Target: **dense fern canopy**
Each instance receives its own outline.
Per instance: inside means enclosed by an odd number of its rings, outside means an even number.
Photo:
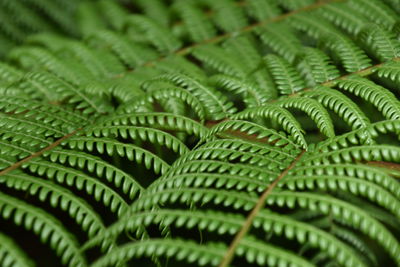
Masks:
[[[400,0],[15,0],[0,0],[0,266],[221,266],[296,266],[357,267],[400,266]]]

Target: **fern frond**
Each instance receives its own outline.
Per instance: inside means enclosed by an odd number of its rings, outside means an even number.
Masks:
[[[232,116],[232,119],[237,119],[241,120],[245,119],[266,118],[270,118],[275,122],[281,125],[284,130],[290,134],[296,143],[298,145],[302,147],[307,147],[307,144],[305,140],[301,126],[297,120],[293,116],[290,112],[285,109],[280,107],[277,105],[270,105],[266,106],[248,109],[238,113]]]
[[[387,63],[386,63],[373,71],[380,77],[388,78],[389,79],[393,81],[398,82],[400,81],[400,63],[397,61],[391,61]]]
[[[61,129],[60,125],[52,126],[46,123],[41,122],[33,121],[28,118],[23,118],[7,116],[3,114],[0,114],[0,126],[6,129],[14,130],[23,130],[29,133],[29,132],[33,133],[37,135],[50,136],[59,137],[64,136],[69,133],[64,130],[66,129]]]
[[[77,70],[72,69],[67,63],[62,61],[52,53],[43,48],[37,47],[19,47],[12,50],[9,54],[9,58],[19,63],[22,68],[31,70],[32,71],[40,71],[45,70],[61,78],[74,85],[78,85],[84,83],[85,77],[86,76],[82,76],[82,73],[78,74]]]
[[[364,26],[366,24],[369,22],[366,17],[365,17],[356,9],[352,8],[346,3],[337,2],[339,3],[332,3],[323,7],[318,10],[322,16],[326,18],[334,24],[350,33],[350,34],[357,35]]]
[[[55,127],[60,126],[64,129],[71,131],[79,127],[88,122],[88,118],[84,115],[79,112],[73,111],[69,109],[63,108],[53,105],[45,104],[42,102],[35,101],[28,98],[18,97],[14,97],[2,96],[0,103],[0,110],[6,113],[11,113],[14,115],[19,115],[26,118],[29,118],[36,121],[40,121],[50,126]]]
[[[139,164],[143,163],[147,169],[152,169],[156,174],[163,173],[170,167],[166,162],[156,155],[147,150],[132,144],[123,143],[113,139],[105,138],[88,137],[80,136],[76,136],[70,138],[62,144],[67,146],[72,149],[76,148],[80,150],[88,149],[86,150],[91,151],[95,149],[98,153],[112,155],[116,152],[119,156],[124,157]]]
[[[20,225],[38,235],[43,243],[49,243],[49,245],[61,259],[62,264],[67,264],[70,266],[87,266],[86,261],[80,251],[79,244],[75,239],[64,227],[57,219],[40,209],[15,198],[0,192],[0,206],[1,216],[6,219],[11,218],[16,225]]]
[[[152,144],[164,146],[182,155],[190,151],[187,146],[178,139],[172,135],[157,129],[144,127],[132,126],[100,126],[96,127],[90,128],[90,131],[86,131],[86,136],[105,137],[114,137],[119,136],[125,139],[129,137],[134,140],[150,141]]]
[[[338,29],[318,16],[314,14],[299,13],[290,19],[291,24],[294,27],[304,31],[311,37],[317,40],[321,38],[324,42],[325,46],[329,48],[342,63],[347,72],[353,72],[364,69],[370,66],[370,60],[360,48],[346,36],[341,33]]]
[[[329,57],[320,50],[312,48],[304,48],[302,54],[295,60],[298,62],[296,66],[297,69],[304,78],[308,86],[313,86],[335,79],[339,77],[339,72],[336,67],[330,64],[331,63]]]
[[[49,179],[54,179],[58,183],[62,183],[75,187],[79,190],[86,191],[86,193],[92,196],[97,202],[101,202],[113,212],[120,216],[125,212],[128,206],[124,199],[117,193],[108,186],[89,176],[84,173],[71,168],[65,167],[59,164],[46,161],[39,159],[29,161],[29,164],[24,164],[23,167],[34,173],[40,175],[44,175]]]
[[[392,32],[387,31],[383,29],[377,25],[371,24],[373,25],[369,24],[363,28],[359,35],[360,40],[369,53],[382,62],[384,62],[400,56],[400,42]]]
[[[281,192],[277,193],[272,193],[267,200],[267,204],[277,204],[280,206],[285,206],[289,208],[293,208],[297,204],[303,207],[319,211],[325,214],[331,214],[331,216],[336,216],[343,220],[348,222],[353,227],[367,235],[380,244],[391,256],[395,261],[399,261],[399,253],[400,245],[394,237],[383,225],[359,208],[337,199],[313,193],[298,193]]]
[[[338,87],[342,89],[346,90],[354,94],[363,98],[375,106],[382,114],[387,119],[398,119],[400,112],[400,105],[398,101],[394,95],[390,91],[386,90],[382,87],[364,78],[353,76],[337,82]]]
[[[195,111],[196,115],[199,117],[200,121],[204,121],[206,114],[205,110],[201,102],[191,93],[184,89],[178,87],[168,86],[168,88],[163,88],[150,91],[140,99],[135,99],[132,101],[128,102],[124,105],[119,107],[122,113],[131,113],[134,111],[138,111],[144,106],[148,103],[152,103],[153,105],[154,100],[161,101],[171,100],[171,97],[175,98],[184,102]]]
[[[387,145],[372,145],[368,146],[357,146],[331,151],[324,153],[316,153],[319,155],[311,155],[307,159],[301,163],[307,165],[322,163],[331,161],[335,163],[350,163],[354,161],[393,161],[397,162],[399,157],[399,152],[398,148],[393,146]]]
[[[216,232],[220,235],[227,233],[232,235],[238,231],[243,223],[244,218],[237,214],[233,214],[209,211],[197,211],[175,210],[162,209],[155,211],[146,211],[138,213],[134,216],[127,217],[108,228],[108,235],[115,235],[124,231],[134,231],[142,225],[159,224],[161,223],[178,227],[184,227],[192,230],[194,227],[211,232]],[[345,266],[352,266],[356,263],[361,264],[359,260],[353,256],[349,247],[342,243],[333,236],[313,226],[297,221],[291,219],[286,216],[279,215],[271,212],[261,212],[254,221],[254,227],[261,228],[267,232],[272,232],[276,235],[285,237],[305,244],[310,239],[310,245],[328,253],[330,257],[334,258]],[[251,249],[246,246],[248,240],[244,240],[242,250]],[[264,256],[269,253],[261,253],[260,257]],[[238,254],[241,254],[238,247]]]
[[[87,233],[89,238],[96,236],[97,234],[106,229],[99,215],[83,200],[75,196],[68,190],[51,182],[27,175],[21,172],[14,172],[0,176],[0,183],[4,183],[7,187],[16,189],[17,190],[21,190],[31,195],[37,195],[38,199],[42,201],[48,201],[52,207],[58,207],[68,213],[82,228]]]
[[[294,142],[283,133],[275,131],[275,130],[267,128],[258,124],[242,120],[226,120],[215,125],[204,139],[207,139],[224,132],[230,131],[234,132],[237,131],[246,133],[250,136],[252,135],[256,135],[254,138],[255,140],[260,139],[266,139],[267,143],[276,146],[281,147],[287,146],[288,150],[293,148],[297,146]]]
[[[113,183],[116,187],[121,189],[123,193],[128,195],[129,199],[134,199],[137,195],[143,188],[135,180],[132,176],[127,173],[108,163],[100,158],[87,153],[71,150],[57,148],[43,154],[43,156],[47,158],[52,162],[58,162],[62,164],[68,163],[72,167],[78,166],[80,169],[84,169],[92,173],[94,173],[99,177],[104,177],[108,182]]]
[[[132,242],[109,251],[107,256],[102,257],[92,264],[93,267],[109,266],[113,266],[120,261],[130,259],[134,257],[138,257],[145,256],[150,257],[151,255],[164,256],[174,256],[179,260],[185,260],[191,263],[195,262],[201,265],[211,264],[211,266],[216,266],[220,260],[223,254],[223,247],[212,244],[201,246],[191,241],[187,241],[176,239],[151,239],[139,242]]]
[[[400,43],[399,0],[217,0],[118,0],[34,0],[14,1],[0,0],[0,81],[0,223],[6,231],[0,234],[0,266],[16,265],[121,266],[135,264],[157,266],[171,265],[240,266],[244,265],[353,267],[400,266],[400,243],[397,237],[400,232],[400,108],[397,89],[400,84]],[[56,253],[48,259],[43,257],[50,249]],[[28,247],[39,242],[49,246]],[[25,229],[37,235],[24,236]]]
[[[106,21],[110,24],[112,28],[118,31],[120,31],[122,28],[127,17],[129,13],[118,3],[112,1],[104,0],[100,0],[97,4],[101,13],[104,17]]]
[[[263,21],[277,16],[281,14],[281,10],[278,7],[276,2],[272,2],[260,0],[247,0],[245,8],[249,15],[258,21]]]
[[[192,55],[202,62],[207,66],[211,67],[219,72],[229,75],[242,77],[246,75],[246,69],[244,65],[240,62],[239,58],[235,55],[226,50],[215,45],[204,45],[194,48]]]
[[[173,52],[177,50],[182,46],[181,42],[170,33],[167,28],[162,25],[160,25],[155,21],[144,16],[136,15],[132,15],[127,18],[125,23],[125,27],[133,27],[137,30],[141,31],[146,38],[148,43],[153,45],[162,53],[169,53]]]
[[[178,14],[182,19],[184,23],[185,27],[189,34],[191,39],[195,42],[200,42],[205,40],[210,39],[216,35],[216,30],[214,26],[205,16],[195,5],[196,4],[190,1],[182,0],[175,3],[174,8],[178,13]]]
[[[226,40],[221,45],[221,47],[228,51],[232,56],[241,62],[241,64],[245,65],[249,72],[250,71],[257,69],[262,61],[262,56],[259,51],[257,44],[254,38],[249,34],[246,35],[242,34],[243,35],[236,36]]]
[[[155,128],[159,128],[163,129],[172,130],[182,131],[196,136],[201,137],[205,136],[208,132],[207,128],[195,121],[186,117],[178,115],[165,113],[150,112],[138,113],[132,114],[124,114],[111,116],[103,121],[105,125],[134,125],[151,126]]]
[[[271,95],[267,92],[260,88],[255,84],[253,82],[238,78],[234,76],[222,74],[218,74],[210,77],[210,83],[216,87],[221,88],[233,93],[237,94],[241,94],[244,102],[249,108],[263,105],[267,103],[271,99]]]
[[[390,176],[378,169],[370,166],[358,164],[331,164],[327,165],[323,165],[308,167],[298,167],[292,171],[293,175],[305,175],[314,176],[312,175],[330,176],[347,177],[360,179],[368,181],[375,184],[388,191],[396,197],[398,198],[400,195],[400,188],[397,182]]]
[[[243,28],[248,25],[247,18],[240,7],[235,4],[233,0],[225,0],[217,1],[205,0],[204,2],[216,12],[212,18],[217,26],[226,32],[234,32],[239,30]]]
[[[15,82],[21,78],[22,78],[23,74],[21,71],[9,65],[2,62],[0,64],[0,82],[6,84],[10,84],[14,82]]]
[[[393,213],[396,217],[400,218],[400,202],[387,191],[372,183],[358,179],[331,175],[327,176],[320,175],[316,176],[291,176],[289,175],[282,181],[279,186],[287,186],[291,190],[299,189],[300,190],[305,189],[313,190],[317,188],[324,190],[336,190],[339,188],[352,194],[360,195],[381,206]]]
[[[398,19],[398,15],[392,10],[382,2],[374,0],[370,1],[362,0],[352,0],[348,2],[349,6],[353,7],[357,10],[362,13],[370,20],[382,25],[386,28],[390,29],[393,25]]]
[[[27,257],[22,249],[17,246],[11,238],[1,233],[0,234],[0,261],[4,267],[12,267],[10,266],[25,267],[34,266],[32,261]]]
[[[273,77],[279,91],[281,95],[285,95],[292,94],[306,87],[304,81],[294,67],[291,66],[287,61],[282,58],[278,56],[272,55],[267,55],[265,59],[265,63],[268,67]]]
[[[125,36],[117,34],[111,31],[104,30],[93,33],[89,38],[89,43],[97,44],[101,43],[103,47],[106,47],[112,51],[124,64],[131,68],[137,67],[157,58],[157,53],[150,48],[140,44],[134,43],[129,41]]]
[[[143,10],[143,12],[146,16],[151,18],[157,21],[162,25],[166,26],[169,24],[170,20],[170,15],[166,5],[163,0],[138,0],[136,4]]]
[[[318,86],[311,90],[302,92],[301,95],[307,97],[316,97],[319,102],[326,107],[333,110],[336,113],[347,123],[354,129],[370,126],[370,122],[368,118],[356,104],[350,99],[339,91],[331,89],[327,87],[322,86]]]
[[[274,104],[281,107],[288,108],[295,108],[299,109],[303,111],[313,119],[317,125],[318,129],[325,135],[328,137],[333,137],[335,136],[333,123],[328,113],[322,105],[317,101],[312,99],[302,98],[287,98],[285,99],[279,100]]]
[[[299,54],[301,46],[301,42],[291,30],[290,28],[283,24],[278,24],[268,25],[259,28],[258,27],[256,31],[262,42],[270,47],[271,49],[290,63],[292,63],[295,58]]]
[[[352,145],[352,144],[357,145],[366,143],[374,144],[373,142],[369,143],[369,137],[375,138],[382,134],[390,133],[394,133],[398,134],[400,129],[399,130],[400,125],[398,120],[387,120],[368,125],[368,127],[358,129],[336,137],[322,142],[317,145],[317,148],[323,151],[334,150],[343,147],[348,147]]]
[[[184,88],[190,92],[195,96],[201,101],[207,112],[207,117],[210,119],[217,120],[222,119],[231,114],[235,112],[235,108],[234,108],[232,103],[228,101],[226,97],[222,93],[191,77],[184,74],[179,74],[166,74],[149,81],[148,83],[143,86],[148,89],[152,84],[160,81],[163,82],[168,82],[174,85],[179,87]]]

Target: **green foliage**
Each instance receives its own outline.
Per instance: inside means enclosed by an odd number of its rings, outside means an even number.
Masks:
[[[82,0],[0,0],[0,247],[0,266],[342,266],[351,267],[400,266],[400,31],[399,0],[170,0]]]

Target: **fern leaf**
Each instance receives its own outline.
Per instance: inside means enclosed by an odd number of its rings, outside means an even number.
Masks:
[[[106,229],[98,214],[83,200],[75,196],[69,191],[62,187],[45,180],[39,179],[35,177],[27,175],[21,172],[13,172],[0,177],[0,183],[4,183],[7,187],[25,191],[31,195],[37,195],[40,201],[44,201],[48,200],[53,207],[58,207],[68,213],[82,228],[82,229],[88,233],[88,238],[93,237]]]
[[[123,107],[119,109],[124,111],[124,113],[128,113],[138,108],[138,106],[142,106],[149,102],[153,104],[154,100],[161,101],[171,99],[172,96],[182,101],[192,108],[195,112],[201,121],[204,121],[206,114],[203,106],[199,100],[191,93],[181,88],[169,86],[169,88],[164,88],[157,90],[151,90],[144,96],[140,99],[135,99],[132,103],[128,103]]]
[[[373,70],[376,74],[377,72],[378,77],[382,77],[387,78],[395,82],[399,82],[400,80],[400,63],[397,61],[391,61],[389,62],[384,64],[378,68]]]
[[[243,28],[248,24],[247,19],[242,9],[235,5],[234,1],[230,0],[225,0],[215,1],[205,0],[206,4],[210,6],[212,10],[215,10],[215,15],[214,13],[213,19],[218,26],[225,32],[232,32],[237,31]]]
[[[42,122],[31,121],[30,119],[26,118],[22,118],[7,116],[0,113],[0,126],[12,130],[22,130],[33,133],[39,135],[59,137],[67,135],[69,133],[64,130],[58,125],[54,126],[49,125]]]
[[[36,173],[39,175],[45,175],[49,179],[54,179],[58,183],[64,183],[69,186],[73,186],[80,190],[85,190],[87,194],[92,195],[96,201],[101,202],[113,212],[120,216],[120,215],[124,213],[128,207],[127,203],[123,200],[121,196],[109,187],[95,179],[79,171],[65,167],[59,164],[45,161],[40,159],[29,161],[29,164],[25,164],[21,167],[29,169],[32,172]]]
[[[337,84],[340,88],[349,91],[354,94],[363,98],[372,104],[384,115],[386,119],[398,119],[400,112],[400,106],[396,98],[390,91],[386,90],[382,87],[366,79],[355,76],[346,79],[338,81]]]
[[[400,244],[386,228],[376,220],[359,208],[350,204],[334,198],[320,195],[313,193],[303,193],[295,192],[297,193],[280,192],[278,193],[272,193],[267,200],[267,204],[280,203],[279,206],[293,207],[297,203],[301,206],[316,209],[325,214],[331,214],[332,216],[339,217],[346,221],[355,228],[374,239],[390,254],[394,261],[398,261],[399,256]]]
[[[28,98],[16,97],[11,97],[3,96],[0,102],[0,110],[6,113],[12,113],[15,115],[20,115],[26,118],[29,118],[33,120],[40,121],[53,127],[61,126],[63,129],[71,131],[82,126],[82,122],[88,122],[88,118],[78,112],[71,111],[71,110],[62,108],[52,105],[45,104],[41,102],[35,101]]]
[[[0,261],[4,267],[9,267],[13,266],[20,267],[25,267],[34,266],[32,261],[26,256],[22,249],[17,246],[12,239],[5,235],[1,233],[0,236],[0,241],[1,239],[0,246]]]
[[[257,86],[257,85],[250,81],[240,79],[234,76],[222,74],[218,74],[210,77],[210,83],[216,87],[221,88],[236,94],[240,94],[243,96],[244,102],[249,108],[259,106],[266,104],[271,97],[268,93]]]
[[[116,152],[119,156],[123,157],[123,156],[127,157],[130,161],[134,161],[139,164],[143,163],[147,169],[152,169],[156,174],[163,173],[169,168],[169,165],[163,160],[154,154],[140,147],[136,146],[132,144],[127,144],[111,139],[106,138],[84,137],[80,137],[76,136],[70,138],[62,144],[67,146],[72,149],[76,148],[82,150],[86,149],[89,151],[93,151],[94,148],[98,153],[112,155]]]
[[[79,244],[75,239],[62,225],[57,219],[40,209],[26,203],[13,197],[0,193],[0,206],[1,216],[4,218],[12,218],[15,224],[20,225],[40,236],[42,243],[49,243],[50,246],[61,259],[61,262],[70,266],[87,266],[86,262],[79,250]]]
[[[292,94],[306,87],[304,81],[296,70],[284,59],[274,55],[266,55],[265,62],[269,69],[273,77],[279,91],[283,95]]]
[[[205,246],[207,245],[199,245],[193,242],[176,239],[152,239],[139,242],[132,242],[116,248],[110,251],[107,256],[102,257],[92,264],[93,267],[112,266],[122,260],[126,260],[135,257],[155,255],[159,256],[168,255],[173,255],[179,260],[185,260],[191,263],[195,262],[201,265],[207,265],[216,266],[223,254],[223,247],[212,244]]]
[[[383,29],[377,25],[373,25],[369,24],[363,28],[359,35],[360,40],[370,53],[382,62],[384,62],[400,56],[400,42],[396,38],[396,36],[392,33]]]
[[[165,146],[173,151],[178,153],[182,155],[188,152],[189,150],[186,145],[174,136],[160,130],[151,128],[144,127],[130,126],[100,126],[91,128],[90,131],[86,131],[86,135],[89,136],[102,137],[100,136],[109,137],[119,136],[125,139],[129,137],[134,140],[138,140],[149,141],[154,144]]]
[[[44,157],[48,158],[52,162],[58,162],[62,164],[68,163],[69,165],[73,167],[77,166],[81,169],[85,169],[90,172],[95,174],[99,177],[103,177],[109,182],[114,184],[118,188],[122,189],[123,193],[128,195],[129,199],[134,199],[137,195],[143,188],[138,184],[132,176],[114,166],[99,158],[90,154],[82,152],[64,149],[57,148],[43,154]]]
[[[234,108],[232,103],[228,101],[226,97],[216,90],[199,81],[188,76],[183,74],[166,74],[149,81],[149,83],[144,85],[145,88],[150,86],[152,81],[154,82],[159,81],[164,81],[169,82],[176,86],[181,87],[186,89],[190,92],[201,101],[207,112],[207,117],[211,119],[216,120],[222,119],[226,117],[235,112],[235,108]]]
[[[124,114],[111,116],[104,120],[105,125],[136,125],[151,126],[155,128],[160,128],[164,129],[182,131],[194,136],[203,137],[208,133],[208,129],[203,126],[199,123],[186,117],[178,115],[165,113],[149,112],[143,112],[145,113],[128,114]]]
[[[320,103],[315,100],[304,98],[288,98],[279,100],[274,104],[281,107],[288,108],[296,108],[302,110],[314,120],[319,130],[328,137],[333,137],[335,136],[333,123],[328,113],[325,109]]]
[[[307,144],[304,138],[303,131],[300,124],[298,122],[289,111],[276,105],[269,105],[271,106],[266,106],[249,109],[243,111],[236,114],[232,116],[232,119],[244,119],[265,118],[269,118],[281,125],[284,130],[289,133],[298,145],[305,148]]]
[[[101,43],[105,46],[109,48],[120,60],[130,68],[134,68],[144,64],[157,58],[157,53],[148,47],[135,43],[129,41],[125,36],[119,35],[111,31],[107,31],[99,31],[92,34],[89,39],[93,43]]]
[[[167,8],[166,4],[161,0],[138,0],[136,4],[140,6],[146,16],[156,21],[162,25],[167,26],[169,25],[171,19],[170,16],[169,11]]]
[[[311,90],[302,92],[300,95],[310,97],[316,97],[319,102],[326,107],[332,109],[336,113],[347,123],[354,129],[370,126],[370,122],[368,118],[354,102],[339,91],[333,90],[327,87],[319,86]]]
[[[254,140],[267,138],[267,143],[276,146],[286,146],[290,149],[297,146],[293,141],[284,134],[257,124],[251,122],[240,120],[228,120],[217,124],[212,128],[209,133],[205,139],[207,139],[215,135],[228,131],[233,131],[231,132],[237,131],[246,133],[249,135],[256,135]]]
[[[353,7],[357,10],[365,15],[369,19],[388,28],[390,28],[398,19],[398,15],[392,10],[382,2],[374,0],[368,1],[370,0],[352,0],[348,2],[349,6]]]
[[[227,172],[232,175],[236,175],[245,177],[246,176],[264,181],[268,180],[269,181],[278,175],[278,173],[267,169],[255,166],[251,166],[247,164],[233,163],[229,163],[221,161],[209,160],[192,160],[194,161],[187,162],[180,165],[170,169],[161,179],[169,179],[174,176],[185,173],[214,172],[223,173]]]
[[[242,64],[246,66],[248,72],[257,69],[262,61],[262,56],[257,48],[256,43],[254,39],[251,35],[240,35],[233,38],[228,39],[221,44],[221,47],[225,50],[230,53],[231,57],[238,61]]]
[[[365,17],[356,9],[350,7],[347,3],[343,3],[339,2],[340,3],[331,3],[322,7],[318,10],[322,16],[326,18],[334,24],[350,33],[350,34],[357,35],[364,26],[366,24],[369,22],[366,17]]]
[[[376,161],[398,161],[398,155],[399,151],[397,147],[392,146],[388,145],[372,145],[368,146],[357,146],[331,151],[324,153],[318,153],[318,155],[314,155],[307,158],[308,159],[302,163],[306,165],[311,165],[311,162],[315,164],[326,162],[327,160],[331,160],[335,163],[349,163],[355,160]]]
[[[110,24],[112,28],[117,30],[119,31],[121,30],[128,15],[128,12],[121,6],[119,4],[112,1],[104,0],[100,0],[98,3],[99,9],[101,13],[105,18],[106,21]]]
[[[204,41],[210,39],[216,35],[216,30],[214,26],[205,16],[195,5],[194,3],[184,0],[180,0],[182,1],[177,1],[174,7],[183,21],[186,29],[189,33],[191,39],[195,42],[199,42]]]
[[[377,260],[372,251],[363,240],[362,240],[355,234],[351,231],[346,229],[346,228],[335,225],[332,230],[332,233],[339,238],[351,244],[354,249],[360,252],[360,256],[361,254],[366,259],[368,263],[372,263],[372,265],[377,266]]]
[[[127,18],[125,23],[125,27],[134,27],[142,31],[148,42],[152,44],[162,53],[170,53],[177,50],[182,46],[181,42],[170,33],[167,28],[166,28],[154,21],[144,16],[136,15],[132,15]]]
[[[297,37],[293,33],[290,28],[285,25],[276,23],[272,25],[267,25],[263,27],[258,28],[256,31],[262,42],[270,47],[271,49],[290,63],[292,63],[295,58],[300,51],[301,43]]]
[[[335,66],[331,65],[330,59],[321,51],[317,49],[311,48],[304,48],[303,50],[304,52],[295,60],[298,62],[296,66],[297,69],[304,78],[308,86],[312,87],[317,85],[337,78],[340,76],[339,72]]]
[[[15,68],[9,65],[2,62],[0,64],[0,80],[2,83],[9,84],[15,82],[21,78],[22,78],[23,74],[22,72]]]
[[[323,40],[326,47],[328,47],[342,63],[347,72],[353,72],[364,69],[370,66],[370,60],[360,48],[331,24],[326,22],[321,18],[314,14],[299,13],[290,19],[291,24],[294,27],[304,31],[313,38],[317,40]]]
[[[400,125],[398,120],[387,120],[368,125],[367,127],[358,129],[344,134],[340,136],[322,142],[318,144],[317,148],[323,151],[326,151],[330,149],[334,150],[343,147],[348,147],[353,144],[357,145],[361,144],[368,143],[370,137],[375,138],[379,136],[379,134],[384,134],[392,132],[398,134],[400,129],[399,130]]]
[[[312,4],[315,1],[313,0],[298,0],[300,1],[294,0],[277,0],[277,4],[278,3],[283,7],[286,9],[291,10],[293,10],[300,9]]]
[[[204,45],[194,48],[192,53],[194,57],[195,57],[201,61],[207,66],[210,66],[211,68],[228,75],[237,76],[241,77],[246,75],[246,71],[245,68],[239,60],[235,55],[230,53],[222,48],[214,45]]]
[[[308,175],[313,176],[313,175],[346,177],[355,178],[365,180],[377,185],[386,190],[398,198],[400,195],[400,188],[394,178],[390,176],[378,169],[370,166],[358,164],[331,164],[327,165],[323,165],[310,167],[298,167],[292,171],[293,175]]]
[[[277,16],[281,14],[281,12],[277,6],[277,3],[273,2],[266,1],[260,0],[248,0],[250,1],[246,1],[246,10],[250,16],[257,20],[258,21],[263,21]]]
[[[359,179],[329,175],[330,176],[324,176],[320,175],[318,176],[286,176],[284,180],[283,179],[279,186],[287,185],[288,188],[293,191],[297,189],[301,190],[305,188],[311,190],[317,189],[328,190],[336,190],[339,188],[352,194],[360,195],[381,206],[393,213],[396,217],[400,218],[400,202],[385,190],[374,184],[367,181],[364,181]]]
[[[30,147],[34,147],[40,149],[42,149],[52,144],[51,139],[50,140],[44,139],[43,138],[36,135],[19,131],[2,129],[0,130],[1,140],[8,140],[12,142],[13,143],[21,145],[21,147],[25,147],[29,145]]]

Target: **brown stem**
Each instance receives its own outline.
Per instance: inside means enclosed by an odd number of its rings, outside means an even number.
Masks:
[[[202,42],[196,43],[180,49],[172,53],[172,54],[176,55],[185,55],[191,52],[193,48],[204,45],[208,44],[217,43],[234,35],[252,31],[257,28],[265,25],[283,20],[289,17],[299,13],[316,9],[322,6],[332,2],[340,2],[345,0],[327,0],[325,1],[319,1],[315,3],[293,11],[259,22],[253,24],[245,27],[235,32],[231,32],[220,35],[209,39]],[[169,54],[156,59],[156,60],[145,63],[144,66],[153,66],[156,62],[164,60],[170,56],[171,54]],[[115,76],[115,78],[120,78],[130,72],[135,70],[129,70],[126,72],[122,73]]]
[[[286,175],[295,165],[298,162],[305,152],[304,149],[292,162],[266,189],[261,195],[253,209],[249,214],[246,219],[242,227],[233,240],[230,245],[224,257],[218,267],[227,267],[233,259],[235,251],[240,242],[250,229],[253,222],[258,213],[264,206],[267,198],[276,186],[280,180],[284,178]]]
[[[1,171],[0,172],[0,176],[8,173],[18,168],[23,164],[29,161],[34,158],[41,156],[43,153],[52,149],[60,144],[65,140],[73,136],[83,128],[80,128],[60,138],[53,143],[39,151],[34,153],[15,163],[5,169]]]

